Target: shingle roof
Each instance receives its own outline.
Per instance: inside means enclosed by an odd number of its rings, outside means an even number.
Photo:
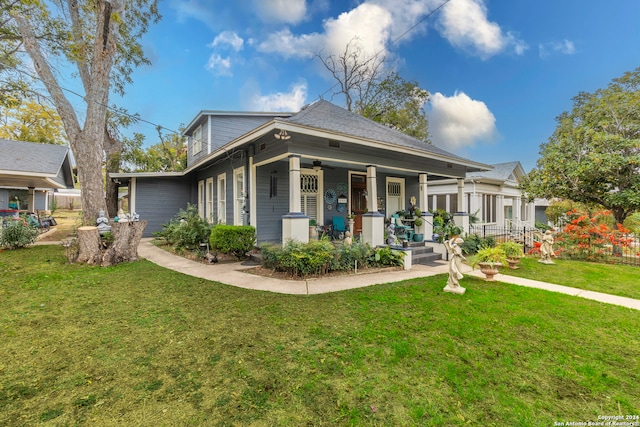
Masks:
[[[329,131],[397,145],[414,149],[437,155],[464,160],[468,160],[400,132],[344,109],[324,100],[319,100],[305,107],[299,112],[283,121],[321,129]]]
[[[481,172],[476,172],[467,175],[467,178],[484,178],[499,181],[505,181],[509,180],[511,176],[514,172],[520,165],[520,161],[516,161],[512,162],[508,162],[496,164],[491,165],[494,167],[492,170]]]
[[[60,170],[69,151],[68,147],[59,145],[24,142],[0,139],[0,170],[5,171],[9,171],[35,173],[49,174],[56,175]]]

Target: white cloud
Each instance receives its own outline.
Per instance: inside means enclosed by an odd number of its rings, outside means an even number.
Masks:
[[[561,41],[556,41],[544,43],[539,44],[539,55],[541,58],[545,58],[551,55],[556,54],[572,55],[576,53],[575,44],[571,41],[566,39]]]
[[[509,32],[505,33],[497,23],[489,21],[487,15],[488,11],[483,0],[452,0],[441,9],[438,24],[438,30],[452,45],[485,59],[511,48],[517,54],[522,54],[528,47],[525,42],[519,39],[513,34]]]
[[[354,8],[334,18],[327,18],[323,24],[323,31],[304,34],[295,34],[288,28],[269,34],[257,47],[259,51],[279,54],[287,58],[295,57],[306,58],[321,51],[326,55],[341,53],[347,43],[355,37],[359,39],[363,52],[369,55],[376,53],[387,55],[387,49],[392,41],[401,43],[423,33],[427,26],[427,21],[413,28],[421,19],[441,5],[441,0],[365,0]],[[497,23],[489,21],[485,0],[451,0],[436,15],[438,31],[454,46],[484,59],[506,51],[510,51],[520,55],[528,48],[527,44],[513,33],[504,31]]]
[[[263,0],[255,0],[253,9],[259,18],[264,22],[273,23],[298,24],[306,18],[307,8],[306,0],[271,0],[267,1]]]
[[[210,71],[219,76],[232,76],[233,74],[231,70],[231,59],[228,57],[224,58],[220,55],[216,53],[211,55],[205,68]]]
[[[347,43],[357,36],[364,54],[370,55],[380,52],[385,54],[385,46],[389,38],[390,30],[393,24],[390,12],[380,6],[369,3],[363,3],[348,12],[344,12],[336,18],[326,19],[323,24],[324,28],[324,33],[315,33],[295,35],[287,28],[271,34],[263,42],[258,45],[258,50],[270,53],[277,53],[287,58],[292,57],[309,57],[322,51],[324,55],[336,54],[343,51]]]
[[[296,36],[287,28],[277,32],[269,34],[263,42],[257,45],[258,50],[265,53],[276,53],[286,58],[295,57],[301,57],[306,58],[311,57],[323,47],[322,37],[319,33],[314,33],[306,35]]]
[[[203,4],[203,2],[199,0],[171,0],[171,7],[175,9],[177,13],[178,22],[184,22],[190,19],[196,19],[208,25],[212,22],[215,22],[216,16],[214,12],[206,0]]]
[[[455,151],[465,147],[474,145],[476,141],[491,140],[497,133],[495,123],[496,119],[484,102],[472,99],[463,92],[456,92],[453,96],[448,97],[440,93],[433,94],[430,100],[431,107],[429,114],[429,121],[430,135],[433,143],[442,148]]]
[[[251,109],[259,111],[285,111],[294,112],[299,111],[306,102],[307,90],[307,86],[306,82],[300,82],[292,86],[290,92],[282,92],[266,95],[254,95],[251,99],[250,103]]]
[[[209,46],[214,48],[219,46],[223,47],[228,45],[236,52],[242,50],[244,42],[242,38],[240,38],[236,32],[230,31],[223,31],[215,37],[213,41]]]

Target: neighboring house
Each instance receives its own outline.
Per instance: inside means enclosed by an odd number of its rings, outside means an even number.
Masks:
[[[74,181],[69,147],[51,144],[23,142],[0,139],[0,210],[7,209],[14,209],[30,211],[45,210],[50,208],[53,192],[57,189],[70,189],[74,187]]]
[[[355,233],[361,235],[363,241],[375,245],[384,243],[384,219],[399,210],[406,209],[413,197],[426,215],[431,186],[440,179],[459,180],[463,192],[466,174],[490,170],[490,166],[460,157],[350,112],[326,101],[321,100],[304,107],[299,113],[268,113],[201,111],[185,129],[184,135],[188,137],[188,163],[185,171],[169,173],[112,173],[110,178],[128,186],[130,209],[149,221],[144,234],[148,235],[158,230],[189,203],[197,205],[201,216],[212,222],[240,225],[249,224],[256,228],[258,242],[284,242],[290,239],[308,241],[310,218],[316,219],[319,225],[330,225],[334,216],[355,215]],[[459,221],[468,221],[468,217],[460,214]]]
[[[519,185],[522,179],[526,174],[519,161],[491,165],[493,169],[489,171],[467,173],[464,186],[463,207],[458,207],[458,182],[454,180],[442,180],[430,185],[430,191],[429,210],[442,209],[448,212],[464,211],[477,216],[480,225],[496,225],[500,227],[521,226],[534,227],[536,222],[548,223],[545,211],[548,205],[548,201],[544,199],[536,199],[532,202],[528,202],[521,192]]]

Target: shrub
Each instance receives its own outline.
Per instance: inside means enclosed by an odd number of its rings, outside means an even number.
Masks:
[[[343,245],[337,248],[337,258],[335,264],[335,270],[348,271],[354,269],[357,261],[358,267],[362,268],[369,265],[369,260],[372,250],[370,246],[361,242],[357,241],[349,245]]]
[[[495,238],[491,236],[481,237],[477,234],[469,234],[464,239],[464,243],[460,246],[465,254],[474,254],[479,250],[484,247],[492,247],[496,245]]]
[[[313,241],[305,244],[297,241],[289,241],[282,247],[278,247],[274,245],[266,245],[261,248],[262,260],[262,265],[267,268],[271,268],[277,271],[286,272],[293,276],[299,276],[303,277],[312,274],[321,274],[329,272],[335,260],[335,249],[331,243],[324,239]]]
[[[615,261],[616,257],[622,256],[624,252],[632,250],[632,239],[628,236],[629,230],[620,224],[613,226],[615,221],[610,211],[604,210],[591,214],[574,209],[566,213],[568,221],[562,231],[555,236],[555,253],[564,257],[592,261]]]
[[[395,251],[388,247],[380,247],[375,249],[372,254],[370,258],[370,264],[374,266],[402,266],[404,262],[404,257],[406,253],[403,251]]]
[[[212,226],[207,221],[200,217],[197,206],[188,204],[186,210],[181,209],[178,213],[168,224],[164,224],[162,230],[154,233],[155,236],[163,238],[178,251],[185,249],[190,250],[195,250],[199,248],[200,243],[208,241]]]
[[[498,247],[503,250],[508,258],[522,258],[524,255],[523,245],[518,243],[514,241],[507,241],[499,244]]]
[[[209,240],[211,249],[218,252],[226,254],[233,254],[239,259],[245,258],[247,253],[251,251],[255,245],[256,237],[255,227],[250,226],[215,225],[211,230]]]
[[[39,235],[39,229],[29,226],[24,220],[15,220],[10,222],[9,226],[4,228],[0,232],[0,244],[3,248],[12,249],[22,248],[34,243]]]

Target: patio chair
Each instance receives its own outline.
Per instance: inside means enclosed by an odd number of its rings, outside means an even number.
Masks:
[[[408,225],[403,224],[398,214],[393,214],[392,217],[395,228],[397,238],[404,238],[407,240],[411,240],[413,236],[413,227]]]
[[[332,216],[332,237],[335,239],[344,239],[344,234],[347,230],[345,224],[344,217],[340,216]]]

